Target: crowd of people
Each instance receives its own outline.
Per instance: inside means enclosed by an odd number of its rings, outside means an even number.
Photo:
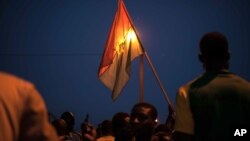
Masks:
[[[136,103],[132,108],[130,113],[120,112],[115,113],[112,119],[106,119],[97,127],[92,126],[89,122],[87,116],[81,125],[81,131],[77,133],[74,129],[75,121],[73,112],[63,112],[59,119],[51,121],[50,123],[44,101],[32,83],[7,73],[0,72],[0,140],[3,141],[218,141],[220,140],[227,141],[231,140],[232,127],[249,127],[250,123],[250,82],[229,71],[229,64],[230,56],[227,38],[222,33],[216,32],[210,32],[201,37],[199,48],[199,59],[203,66],[204,71],[200,76],[180,87],[176,95],[176,101],[175,110],[169,107],[169,115],[165,124],[158,124],[156,120],[158,113],[156,108],[152,104],[144,102]]]
[[[64,112],[59,119],[56,119],[51,122],[55,128],[60,140],[67,141],[152,141],[150,140],[157,141],[170,141],[172,136],[173,128],[168,128],[167,124],[157,124],[157,114],[158,114],[156,109],[153,105],[149,103],[142,102],[138,103],[132,108],[131,113],[119,112],[115,113],[112,119],[106,119],[101,122],[97,127],[95,127],[85,119],[81,125],[81,131],[74,131],[75,120],[73,112]]]

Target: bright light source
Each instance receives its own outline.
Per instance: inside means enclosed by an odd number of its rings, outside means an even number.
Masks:
[[[131,28],[128,33],[127,35],[127,39],[128,41],[132,40],[132,41],[136,39],[136,35],[133,29]]]
[[[117,54],[119,54],[125,51],[123,50],[130,45],[128,44],[132,44],[131,43],[136,41],[137,39],[137,37],[133,29],[134,28],[130,28],[124,36],[120,38],[119,39],[116,45],[115,46],[115,50]]]
[[[155,119],[155,122],[158,123],[158,119]]]

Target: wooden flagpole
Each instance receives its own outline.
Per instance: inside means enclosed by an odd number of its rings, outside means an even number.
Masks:
[[[169,107],[173,112],[175,111],[173,106],[164,87],[161,81],[160,80],[155,68],[150,58],[142,44],[137,32],[137,31],[130,17],[126,11],[126,13],[128,18],[134,31],[135,31],[135,33],[138,38],[139,43],[142,48],[144,52],[144,54],[146,58],[149,63],[151,69],[157,81],[157,82],[161,89],[163,93],[165,99],[169,105]],[[141,87],[141,83],[142,84],[144,83],[140,82],[140,86],[141,88],[140,89],[144,89],[143,88],[143,86]],[[143,91],[141,90],[140,90],[140,94],[141,92],[142,94],[143,95]],[[140,71],[140,77],[143,76]],[[144,98],[142,97],[144,96],[141,96],[140,97]],[[125,9],[127,8],[125,7],[124,7]],[[141,77],[140,80],[141,82]],[[141,68],[141,65],[140,66]]]
[[[164,96],[164,97],[168,104],[170,109],[174,112],[175,111],[173,105],[170,100],[168,95],[159,77],[157,72],[156,71],[156,70],[149,56],[141,42],[141,41],[135,28],[133,24],[132,25],[133,30],[134,28],[135,33],[138,38],[138,40],[140,44],[140,45],[144,51],[144,54],[146,58],[153,73],[162,92]]]
[[[160,87],[164,95],[165,100],[166,100],[170,107],[173,112],[174,110],[174,108],[171,102],[165,89],[161,81],[160,80],[155,68],[147,52],[145,50],[144,54],[147,60],[154,75],[158,83],[158,84]]]

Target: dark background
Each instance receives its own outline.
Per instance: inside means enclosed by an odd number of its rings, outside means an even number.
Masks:
[[[75,114],[77,123],[76,126],[77,129],[87,113],[90,115],[90,122],[96,125],[106,119],[110,119],[118,111],[130,112],[131,107],[139,100],[139,95],[138,60],[134,61],[132,67],[132,75],[126,87],[119,98],[114,103],[111,98],[111,93],[99,80],[97,76],[97,72],[104,47],[117,7],[117,0],[4,0],[0,0],[0,70],[9,72],[22,77],[34,83],[42,95],[46,103],[48,110],[58,118],[63,111],[71,111]],[[231,54],[231,70],[250,81],[250,47],[249,49],[250,41],[250,0],[244,0],[128,0],[124,0],[127,8],[140,36],[141,41],[152,60],[159,75],[167,91],[172,102],[174,103],[176,92],[180,86],[197,76],[203,71],[202,66],[198,60],[198,43],[202,35],[207,32],[214,31],[218,31],[223,33],[228,37]],[[145,101],[154,104],[159,112],[159,121],[164,122],[168,114],[167,104],[158,85],[155,80],[147,62],[145,60],[145,74],[144,91]]]

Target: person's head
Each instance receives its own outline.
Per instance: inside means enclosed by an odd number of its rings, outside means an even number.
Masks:
[[[67,122],[66,124],[65,120],[61,119],[55,119],[52,123],[52,124],[56,130],[58,135],[60,136],[67,135],[68,134],[67,127]]]
[[[108,120],[104,120],[101,124],[101,131],[103,136],[109,135],[113,135],[112,121]]]
[[[75,123],[75,119],[73,113],[71,112],[64,112],[63,114],[62,112],[61,119],[65,120],[67,124],[67,128],[69,132],[73,131]]]
[[[132,129],[133,132],[136,138],[141,137],[139,138],[144,137],[146,138],[151,136],[153,132],[153,130],[156,124],[157,114],[158,114],[156,108],[152,105],[148,103],[146,103],[142,102],[144,103],[139,103],[133,106],[130,117],[130,121]]]
[[[203,63],[206,70],[208,71],[212,70],[228,69],[228,62],[230,58],[230,55],[228,49],[228,43],[227,39],[222,33],[216,32],[210,32],[203,35],[203,36],[200,41],[199,48],[200,49],[199,60]]]
[[[159,124],[159,126],[158,124],[154,130],[154,135],[152,140],[155,141],[171,141],[172,137],[172,130],[169,128],[168,127],[166,124]]]
[[[87,122],[83,122],[81,125],[81,132],[83,140],[86,141],[94,140],[97,136],[96,128],[94,128],[94,126]]]
[[[131,129],[130,122],[129,124],[130,120],[130,115],[127,113],[121,112],[119,112],[115,114],[112,119],[112,125],[114,133],[114,135],[117,141],[128,141],[132,140],[133,136]]]

